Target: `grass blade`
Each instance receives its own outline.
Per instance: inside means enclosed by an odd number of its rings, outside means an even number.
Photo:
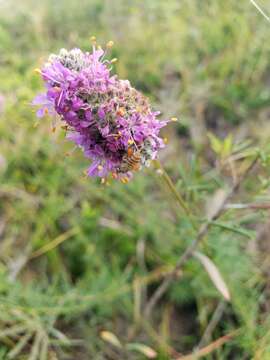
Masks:
[[[32,333],[28,333],[23,336],[12,350],[7,354],[8,359],[14,359],[21,353],[23,349],[27,344],[28,342],[31,338],[33,334]]]
[[[230,301],[230,294],[228,288],[219,271],[216,265],[205,255],[199,252],[195,252],[194,255],[201,263],[205,269],[218,291],[222,294],[225,299],[225,300]]]
[[[15,325],[13,326],[8,328],[2,331],[0,331],[0,338],[8,336],[12,336],[17,334],[20,333],[21,333],[27,329],[25,325]]]
[[[191,360],[198,359],[202,357],[204,357],[211,353],[215,350],[219,348],[223,345],[229,341],[235,336],[237,335],[238,331],[234,331],[222,337],[221,337],[205,347],[198,351],[188,355],[182,356],[176,359],[177,360]]]
[[[28,360],[39,360],[39,353],[41,342],[42,342],[43,334],[41,331],[38,331],[36,334],[34,342],[32,347],[30,356]]]

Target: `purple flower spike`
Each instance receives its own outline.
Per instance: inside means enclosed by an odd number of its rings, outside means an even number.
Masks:
[[[46,93],[37,96],[32,103],[39,106],[36,116],[41,117],[47,114],[54,117],[58,114],[64,123],[68,139],[72,141],[83,150],[85,156],[93,161],[87,171],[87,175],[105,178],[110,174],[125,183],[131,178],[133,171],[137,171],[143,166],[148,166],[151,160],[155,159],[160,148],[164,147],[164,142],[159,136],[160,129],[166,125],[169,121],[160,121],[156,118],[160,113],[152,111],[148,99],[130,85],[129,81],[119,79],[115,76],[111,76],[110,71],[114,61],[104,60],[105,53],[101,48],[97,49],[94,44],[92,53],[85,53],[78,49],[67,50],[61,49],[58,55],[52,54],[47,62],[39,72],[46,86]]]

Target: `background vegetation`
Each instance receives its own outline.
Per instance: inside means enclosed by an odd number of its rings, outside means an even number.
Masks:
[[[204,359],[270,359],[269,310],[270,306],[269,257],[270,244],[268,204],[270,200],[269,185],[270,44],[269,39],[270,25],[248,1],[220,0],[143,0],[41,0],[1,0],[0,6],[0,359],[142,359],[156,355],[156,359],[176,359],[200,346],[210,345],[211,351]],[[222,216],[211,228],[200,248],[216,264],[231,293],[231,301],[226,304],[197,259],[192,259],[155,308],[150,322],[141,316],[147,300],[195,235],[185,214],[176,206],[158,174],[152,169],[138,173],[128,185],[111,182],[110,186],[104,186],[94,179],[85,179],[82,172],[88,165],[79,150],[66,157],[73,146],[66,142],[60,128],[52,135],[50,122],[44,120],[35,128],[36,116],[29,103],[43,85],[33,71],[48,55],[62,47],[88,49],[90,35],[96,35],[100,43],[115,41],[112,56],[119,59],[116,70],[120,77],[130,79],[131,83],[150,97],[157,108],[163,110],[163,117],[178,116],[181,124],[171,124],[163,134],[170,141],[161,155],[161,161],[192,210],[198,224],[205,220],[226,188],[230,187],[240,171],[259,148],[260,160]],[[213,341],[235,330],[234,336],[214,351]],[[208,337],[204,333],[215,312],[217,320]],[[266,1],[260,2],[266,11],[270,9]]]

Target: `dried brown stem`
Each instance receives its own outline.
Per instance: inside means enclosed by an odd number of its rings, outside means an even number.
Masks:
[[[204,346],[204,345],[208,343],[214,330],[219,322],[223,314],[226,307],[226,304],[222,299],[217,306],[213,314],[211,319],[208,324],[200,341],[197,347],[195,348],[200,349]]]
[[[204,357],[211,353],[215,350],[219,348],[238,334],[240,332],[237,330],[234,331],[226,335],[221,337],[205,347],[189,355],[182,356],[176,359],[177,360],[191,360],[198,359],[202,357]]]

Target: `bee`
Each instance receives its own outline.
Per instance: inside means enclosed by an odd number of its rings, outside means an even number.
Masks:
[[[125,173],[129,171],[137,171],[140,169],[141,163],[141,154],[139,150],[135,150],[131,147],[129,147],[126,155],[124,155],[122,162],[119,169],[120,172]]]

